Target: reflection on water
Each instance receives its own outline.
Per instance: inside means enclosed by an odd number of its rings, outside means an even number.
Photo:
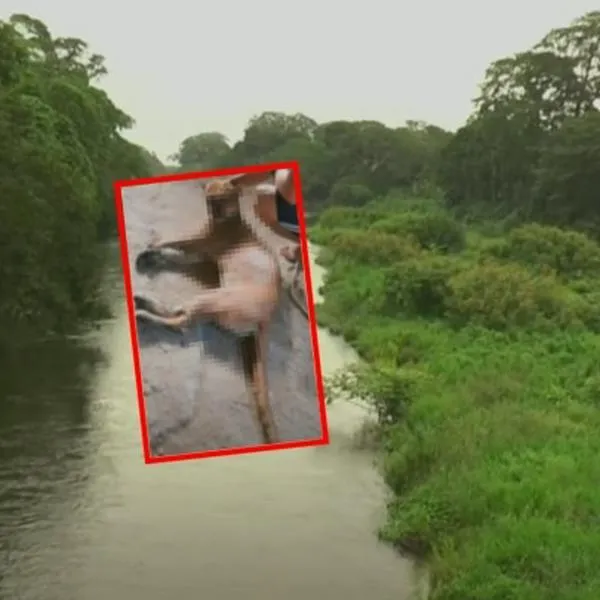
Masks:
[[[28,600],[163,600],[173,594],[180,598],[268,600],[272,598],[349,600],[407,598],[413,582],[410,565],[376,540],[374,532],[382,516],[384,491],[368,456],[352,449],[349,438],[361,417],[358,408],[343,404],[330,408],[332,446],[153,466],[143,465],[128,329],[119,271],[114,267],[107,275],[106,290],[116,315],[83,339],[32,344],[15,354],[0,375],[0,597]],[[346,346],[321,331],[321,355],[326,373],[352,357]],[[313,272],[316,288],[322,273],[318,267]]]

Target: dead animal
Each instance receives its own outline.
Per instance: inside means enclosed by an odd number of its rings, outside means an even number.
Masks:
[[[217,275],[212,287],[199,293],[189,305],[168,309],[152,299],[139,296],[134,297],[137,319],[177,330],[181,330],[201,320],[210,321],[239,336],[245,374],[254,399],[258,418],[265,443],[277,442],[277,432],[269,401],[266,369],[268,328],[279,301],[282,285],[278,260],[254,235],[251,229],[242,219],[240,205],[240,188],[229,180],[217,180],[206,184],[205,190],[209,219],[207,227],[197,235],[184,238],[155,242],[137,257],[136,266],[137,271],[154,272],[165,269],[189,270],[200,265],[212,264]]]

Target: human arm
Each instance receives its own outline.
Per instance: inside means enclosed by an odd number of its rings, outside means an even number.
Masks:
[[[284,199],[290,204],[294,205],[296,204],[295,191],[293,172],[291,169],[278,169],[275,174],[275,185],[277,190]]]
[[[279,169],[275,171],[266,171],[258,173],[244,173],[233,177],[230,181],[233,185],[240,186],[254,186],[265,182],[270,176],[274,176],[276,189],[288,203],[294,205],[296,204],[294,180],[292,169]]]

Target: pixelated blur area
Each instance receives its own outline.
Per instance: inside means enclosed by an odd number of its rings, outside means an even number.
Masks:
[[[310,283],[310,269],[303,214],[299,216],[301,234],[298,240],[284,236],[257,217],[256,203],[269,197],[269,186],[238,188],[214,195],[215,185],[233,175],[231,171],[165,176],[150,180],[119,182],[115,184],[117,210],[145,459],[149,463],[327,444],[329,440],[319,358],[317,332]],[[276,168],[293,169],[298,213],[303,210],[296,162],[275,164]],[[274,164],[238,169],[237,173],[252,169],[272,172]],[[286,255],[286,250],[301,248],[296,263]]]

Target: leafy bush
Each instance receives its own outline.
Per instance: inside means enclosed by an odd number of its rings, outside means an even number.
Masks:
[[[535,224],[529,224],[512,230],[502,242],[491,248],[491,252],[497,257],[511,260],[536,267],[545,267],[557,272],[561,276],[569,277],[600,276],[600,246],[585,235],[579,232]]]
[[[383,320],[379,317],[367,326],[363,326],[354,344],[355,348],[361,357],[366,361],[384,363],[396,366],[403,366],[418,363],[424,356],[426,346],[419,337],[412,332],[406,330],[405,323],[392,319]]]
[[[471,323],[495,329],[505,329],[513,327],[535,327],[541,325],[568,325],[576,322],[578,313],[583,309],[582,301],[578,296],[559,284],[553,276],[534,274],[521,266],[486,263],[458,273],[449,279],[448,284],[450,292],[447,301],[448,316],[456,323],[464,324]]]
[[[380,265],[388,265],[394,262],[414,257],[419,254],[419,249],[413,237],[401,238],[389,234],[356,230],[333,231],[329,238],[327,248],[341,259],[349,260],[365,264]]]
[[[375,221],[371,226],[370,230],[401,236],[414,236],[423,249],[438,250],[444,252],[457,252],[463,249],[466,243],[466,238],[463,226],[446,213],[441,211],[429,212],[425,213],[412,211],[393,215],[387,218]]]
[[[347,261],[336,260],[329,268],[320,291],[325,299],[318,309],[318,315],[319,321],[322,325],[332,329],[335,333],[341,333],[348,339],[353,338],[356,330],[355,322],[363,321],[367,317],[380,312],[384,297],[383,287],[384,283],[383,271],[363,265],[353,264]]]
[[[319,218],[318,225],[322,228],[328,229],[341,228],[352,228],[363,229],[372,223],[385,217],[386,213],[384,211],[342,207],[331,207],[324,211]]]
[[[419,382],[423,379],[423,374],[414,369],[390,367],[383,365],[365,365],[361,363],[356,363],[329,376],[326,383],[328,400],[346,397],[363,402],[372,408],[376,414],[378,423],[385,426],[400,423],[403,419],[408,407],[415,397]]]
[[[390,268],[386,270],[385,280],[386,300],[385,309],[390,316],[401,314],[408,316],[441,317],[445,314],[446,300],[449,294],[448,279],[461,268],[461,262],[446,257],[430,254],[426,254],[420,258],[410,259],[395,264]]]

